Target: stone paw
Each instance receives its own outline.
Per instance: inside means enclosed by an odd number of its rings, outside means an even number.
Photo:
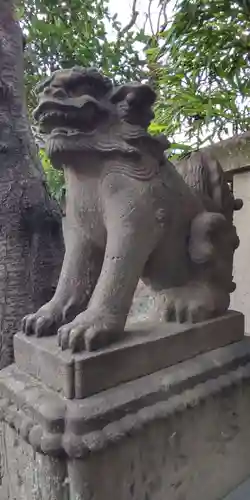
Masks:
[[[78,315],[72,322],[61,327],[58,331],[58,342],[63,351],[69,347],[74,352],[78,352],[83,350],[90,351],[94,351],[102,348],[124,337],[124,328],[120,326],[112,316],[105,317],[105,314],[100,315],[88,310]]]
[[[62,324],[63,319],[63,315],[62,308],[55,306],[51,301],[40,308],[36,313],[25,316],[22,321],[21,326],[22,331],[28,336],[33,335],[40,337],[44,336],[55,335],[59,326]]]
[[[164,293],[165,307],[165,320],[171,322],[175,321],[181,323],[187,322],[190,323],[195,323],[200,322],[224,313],[227,309],[229,305],[229,295],[223,291],[209,285],[197,284],[190,284],[189,286],[172,288],[168,290]]]

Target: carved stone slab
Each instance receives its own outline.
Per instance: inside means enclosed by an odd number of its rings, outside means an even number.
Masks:
[[[67,400],[60,394],[53,391],[34,378],[23,372],[14,364],[0,371],[0,422],[4,421],[37,451],[49,455],[62,457],[66,455],[72,458],[88,458],[90,453],[97,453],[104,450],[109,446],[131,436],[136,437],[141,430],[151,423],[160,422],[173,416],[175,420],[182,419],[186,409],[197,406],[202,401],[208,400],[210,396],[240,385],[239,394],[242,395],[243,382],[249,388],[250,372],[250,339],[246,336],[242,341],[204,353],[178,364],[99,393],[81,400]],[[229,419],[229,427],[232,428],[232,415],[235,415],[234,433],[238,434],[239,424],[237,419],[238,407],[233,406],[229,412],[228,400],[222,399],[225,412],[224,417]],[[247,428],[249,428],[248,407],[244,406],[244,412]],[[245,398],[248,405],[249,396]],[[245,453],[242,459],[245,463]],[[232,456],[230,451],[227,456]]]
[[[69,399],[75,398],[80,399],[117,385],[152,373],[200,354],[241,340],[244,336],[244,318],[241,313],[230,311],[224,316],[194,325],[170,323],[166,324],[152,325],[139,324],[127,331],[125,340],[118,342],[110,347],[96,352],[88,352],[72,355],[69,350],[62,352],[57,345],[57,339],[53,337],[41,338],[27,337],[20,333],[14,337],[15,360],[18,368]]]

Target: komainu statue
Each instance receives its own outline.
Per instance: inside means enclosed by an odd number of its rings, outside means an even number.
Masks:
[[[98,349],[122,337],[139,279],[149,285],[160,298],[162,321],[197,322],[222,314],[227,310],[234,285],[232,278],[233,254],[239,243],[232,220],[234,209],[238,208],[217,162],[199,154],[194,161],[185,161],[185,170],[181,163],[175,166],[166,159],[165,153],[168,143],[165,138],[152,136],[147,130],[153,115],[152,108],[156,95],[148,85],[138,83],[116,86],[96,69],[74,68],[56,72],[40,86],[40,100],[34,115],[39,122],[41,132],[47,135],[46,149],[54,168],[64,168],[66,188],[66,213],[64,220],[65,256],[57,289],[53,298],[34,314],[26,316],[23,321],[23,331],[28,335],[42,336],[58,332],[58,341],[62,349],[70,348],[74,351]]]

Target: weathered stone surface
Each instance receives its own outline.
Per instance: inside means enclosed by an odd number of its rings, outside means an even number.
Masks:
[[[220,500],[249,474],[249,443],[250,433],[249,426],[250,392],[249,381],[243,386],[234,386],[218,394],[210,394],[198,406],[193,401],[185,411],[158,421],[153,421],[138,434],[134,433],[127,440],[109,448],[106,453],[93,454],[87,461],[69,460],[68,470],[70,481],[72,498],[103,500],[143,500]]]
[[[152,107],[157,95],[148,85],[139,83],[114,85],[112,81],[93,68],[74,67],[55,72],[40,85],[39,104],[34,114],[43,133],[47,135],[46,149],[54,167],[64,169],[67,195],[64,231],[66,252],[57,289],[52,300],[36,312],[24,318],[23,329],[26,334],[42,336],[58,332],[59,343],[63,349],[96,351],[122,337],[135,292],[140,278],[158,294],[158,310],[153,312],[166,321],[195,323],[224,314],[230,305],[230,293],[236,288],[232,280],[232,268],[233,256],[239,242],[232,220],[234,209],[239,208],[230,191],[219,162],[202,154],[196,162],[188,162],[188,168],[174,167],[164,155],[168,142],[164,136],[152,136],[147,129],[153,116]]]
[[[198,154],[202,153],[208,157],[212,157],[216,159],[220,164],[224,172],[229,172],[227,173],[243,170],[249,168],[250,164],[250,133],[248,130],[247,132],[240,134],[218,142],[206,147],[200,149]],[[186,161],[186,169],[188,165],[188,162],[184,157],[183,164],[184,165]]]
[[[69,500],[69,487],[67,479],[67,471],[66,462],[58,459],[34,452],[33,448],[20,437],[12,427],[6,423],[0,421],[0,496],[1,500]]]
[[[183,411],[191,401],[196,402],[207,397],[211,391],[219,391],[224,387],[248,377],[250,369],[250,339],[245,340],[206,353],[179,364],[129,382],[84,399],[67,400],[60,394],[53,391],[34,378],[22,372],[14,365],[0,373],[0,395],[4,398],[2,404],[2,413],[4,420],[14,427],[37,450],[48,454],[59,455],[65,452],[71,457],[87,456],[90,451],[97,451],[143,428],[146,423],[166,417],[174,412]],[[223,376],[228,372],[232,373],[232,378]],[[17,413],[14,406],[19,408]],[[211,382],[205,383],[209,378]],[[189,392],[183,394],[188,388]]]
[[[194,356],[198,354],[242,339],[244,335],[244,317],[238,312],[228,312],[225,316],[194,325],[166,323],[151,326],[146,323],[142,323],[127,331],[127,339],[116,343],[112,347],[106,348],[94,353],[85,352],[73,355],[70,351],[61,351],[54,337],[37,338],[27,337],[21,333],[16,335],[14,341],[16,365],[23,371],[38,379],[56,391],[61,391],[68,398],[82,398],[116,385],[146,375]]]
[[[1,405],[0,427],[2,460],[0,495],[1,500],[97,500],[196,500],[221,500],[249,475],[250,446],[250,339],[246,339],[200,355],[171,367],[81,400],[66,400],[59,394],[41,385],[39,381],[22,372],[14,364],[0,372],[0,397]]]

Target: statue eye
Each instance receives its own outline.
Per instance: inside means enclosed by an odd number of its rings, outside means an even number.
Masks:
[[[86,91],[86,87],[81,84],[76,84],[74,85],[70,85],[67,89],[67,94],[71,97],[79,97],[87,93]]]
[[[71,97],[79,97],[84,95],[88,95],[97,99],[100,95],[100,89],[96,82],[93,82],[89,80],[85,79],[85,81],[78,79],[75,80],[68,83],[67,88],[67,94]]]

